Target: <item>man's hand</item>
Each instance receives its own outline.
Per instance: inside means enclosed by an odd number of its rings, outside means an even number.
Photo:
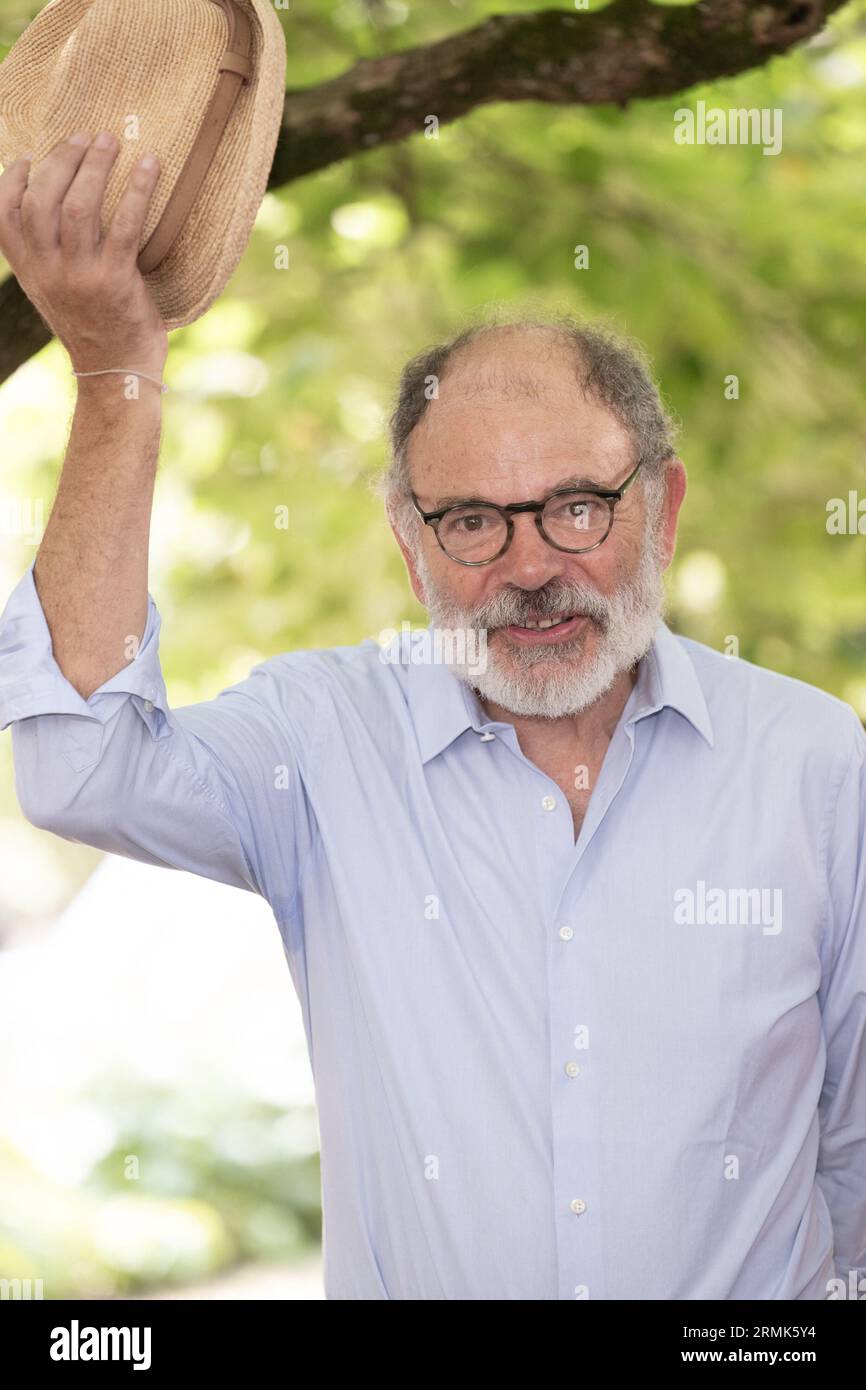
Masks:
[[[84,131],[57,145],[32,172],[28,159],[18,159],[0,177],[0,249],[38,312],[68,350],[75,371],[128,367],[161,373],[168,350],[167,330],[137,265],[142,230],[159,174],[158,160],[148,169],[140,160],[132,170],[107,234],[100,235],[100,212],[109,174],[119,150],[119,139],[105,131],[93,143]]]

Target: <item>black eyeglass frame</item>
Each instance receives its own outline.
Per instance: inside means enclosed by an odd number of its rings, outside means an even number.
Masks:
[[[513,514],[534,511],[536,526],[544,540],[555,549],[571,554],[587,553],[601,545],[608,538],[613,526],[614,508],[634,481],[645,460],[641,459],[621,485],[613,490],[588,486],[583,488],[569,487],[555,490],[540,501],[531,501],[509,504],[496,504],[485,499],[469,498],[436,511],[425,512],[420,506],[413,490],[410,494],[415,508],[424,523],[432,526],[440,548],[453,562],[470,567],[477,567],[492,563],[505,553],[512,541],[514,530]],[[446,513],[467,507],[480,506],[497,511],[502,516],[507,528],[506,537],[500,550],[488,559],[477,561],[462,560],[448,553],[439,536],[439,524]],[[548,502],[558,496],[568,495],[576,492],[593,496],[609,502],[609,518],[607,530],[602,537],[589,546],[573,548],[558,544],[549,537],[543,528],[542,513]]]

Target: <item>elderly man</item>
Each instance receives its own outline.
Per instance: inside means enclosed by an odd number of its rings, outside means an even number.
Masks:
[[[607,1300],[844,1298],[866,1273],[866,737],[851,708],[821,691],[675,636],[663,621],[663,572],[671,560],[685,479],[665,412],[640,353],[607,333],[567,319],[478,325],[406,366],[391,423],[393,458],[383,491],[414,590],[449,649],[400,640],[277,655],[211,702],[171,709],[158,657],[159,614],[147,590],[147,539],[162,397],[147,386],[130,402],[113,375],[83,377],[58,498],[35,562],[11,595],[2,618],[2,726],[12,723],[18,794],[28,820],[56,834],[159,865],[182,868],[262,894],[272,906],[303,1013],[316,1087],[322,1149],[326,1292],[331,1299]],[[24,223],[14,216],[24,182],[0,181],[0,218],[8,256],[82,371],[131,366],[158,376],[166,355],[129,252],[82,271],[79,251],[59,239],[47,260],[27,249],[50,236],[81,155],[61,151]],[[147,203],[144,179],[129,208]]]

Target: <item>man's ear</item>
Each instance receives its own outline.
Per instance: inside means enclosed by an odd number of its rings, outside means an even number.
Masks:
[[[665,463],[665,495],[662,511],[662,543],[661,550],[663,569],[668,568],[672,561],[675,551],[678,515],[687,489],[687,477],[685,467],[680,458],[676,456]]]
[[[424,588],[417,569],[414,553],[407,544],[398,528],[394,512],[390,503],[387,503],[386,510],[388,520],[404,559],[408,574],[410,585],[417,600],[425,607],[427,606]]]

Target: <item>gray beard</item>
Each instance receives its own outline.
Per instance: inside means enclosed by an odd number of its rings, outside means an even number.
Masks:
[[[456,659],[447,663],[456,676],[484,699],[517,716],[557,719],[582,712],[606,694],[620,674],[630,670],[647,654],[665,609],[666,594],[655,526],[647,525],[637,571],[608,597],[577,581],[565,581],[552,591],[546,605],[551,615],[558,611],[583,612],[593,621],[598,637],[597,653],[590,661],[580,659],[585,633],[555,647],[519,647],[513,643],[504,657],[497,641],[488,641],[486,669],[479,672],[478,664]],[[425,593],[426,606],[435,627],[461,630],[494,628],[523,616],[511,593],[500,594],[474,613],[455,605],[437,592],[420,549],[415,560]]]

